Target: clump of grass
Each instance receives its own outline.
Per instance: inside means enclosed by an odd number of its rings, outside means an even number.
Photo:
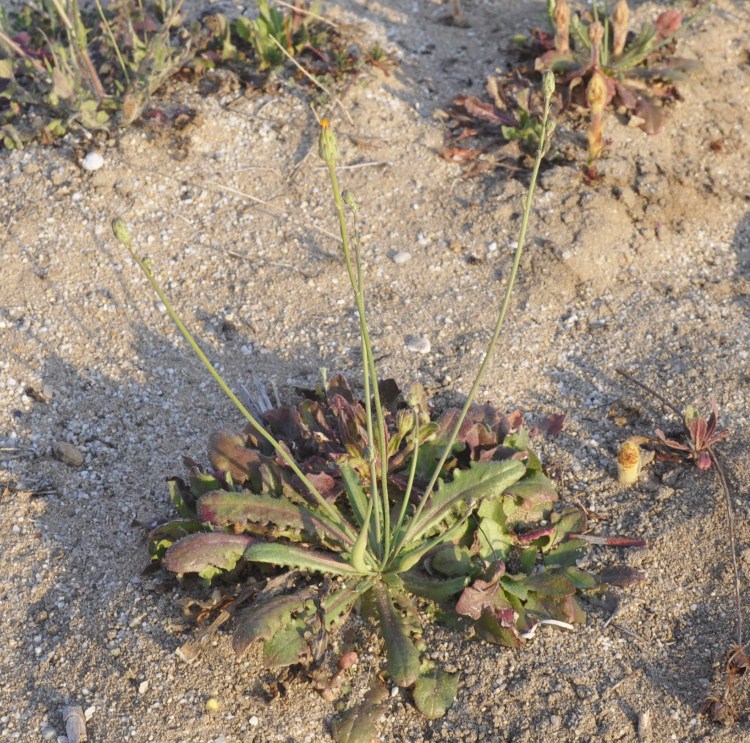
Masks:
[[[208,582],[250,566],[277,576],[260,591],[252,581],[231,607],[237,621],[232,644],[238,655],[261,641],[264,664],[277,667],[320,664],[329,631],[340,625],[355,608],[378,624],[385,649],[385,673],[396,686],[411,688],[415,705],[429,719],[443,715],[456,698],[459,676],[437,668],[425,658],[418,599],[437,602],[473,628],[476,636],[501,645],[521,647],[543,623],[570,628],[585,618],[578,594],[597,590],[604,580],[575,566],[587,546],[585,512],[559,506],[553,485],[543,472],[520,415],[504,416],[490,406],[473,403],[501,334],[524,247],[536,180],[553,131],[549,115],[555,80],[550,72],[545,78],[543,130],[528,191],[514,262],[486,354],[462,409],[434,415],[419,384],[402,393],[392,380],[378,380],[367,320],[366,290],[356,219],[358,207],[350,193],[341,191],[337,171],[338,149],[331,124],[322,121],[318,151],[327,166],[340,226],[342,251],[360,323],[363,400],[359,401],[339,375],[309,393],[300,405],[251,412],[228,387],[180,320],[155,278],[149,262],[138,254],[121,219],[113,223],[115,235],[130,251],[191,347],[248,422],[243,433],[217,432],[210,441],[210,468],[191,462],[189,480],[171,479],[171,497],[181,517],[151,531],[152,554],[170,571],[180,574],[196,573]],[[375,688],[363,703],[348,711],[332,731],[338,741],[369,740],[384,709],[382,693]],[[339,675],[318,685],[330,698],[341,683]]]
[[[292,69],[303,81],[313,81],[321,90],[359,71],[369,63],[384,65],[388,60],[374,48],[369,54],[346,42],[335,26],[299,0],[292,5],[279,1],[281,11],[264,0],[257,0],[258,18],[251,20],[242,16],[232,21],[220,14],[210,15],[189,23],[181,0],[157,0],[134,3],[127,0],[114,0],[105,6],[98,0],[91,6],[81,7],[77,0],[47,0],[41,3],[28,3],[15,10],[0,9],[0,139],[7,148],[20,147],[34,138],[48,144],[70,132],[89,132],[133,124],[152,104],[155,93],[179,73],[199,76],[218,67],[227,67],[247,84],[261,86],[275,85],[283,68]]]

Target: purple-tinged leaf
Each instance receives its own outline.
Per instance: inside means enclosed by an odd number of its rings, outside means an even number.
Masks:
[[[660,38],[666,38],[675,34],[682,27],[682,15],[680,11],[673,9],[665,11],[659,15],[654,24]]]
[[[551,414],[542,419],[536,426],[541,432],[549,437],[555,437],[561,433],[568,414],[563,413],[561,414]]]
[[[245,551],[256,540],[248,535],[230,534],[223,532],[203,532],[189,535],[185,537],[168,549],[163,559],[163,565],[172,572],[181,574],[186,573],[196,573],[203,574],[207,569],[232,570]]]
[[[313,506],[308,507],[290,502],[287,498],[255,494],[249,491],[237,492],[216,491],[200,497],[197,505],[198,519],[220,527],[231,526],[237,529],[249,528],[250,524],[272,524],[281,529],[292,529],[318,539],[326,537],[342,548],[349,547],[353,542],[340,527],[318,513]]]
[[[634,112],[639,118],[643,119],[644,123],[640,125],[641,130],[650,135],[654,135],[659,133],[663,127],[664,123],[663,109],[655,104],[654,99],[642,92],[637,98],[636,106]]]
[[[555,525],[549,525],[544,527],[539,528],[532,531],[515,535],[515,539],[518,544],[527,545],[535,541],[544,537],[548,537],[555,533],[556,528]]]
[[[542,594],[553,596],[565,596],[574,595],[576,591],[576,587],[570,578],[561,573],[546,571],[545,572],[529,576],[526,580],[526,585],[529,591],[533,591]]]
[[[238,656],[242,655],[253,642],[262,639],[269,639],[289,624],[292,620],[292,615],[303,610],[307,603],[313,596],[313,590],[308,587],[295,593],[278,596],[258,603],[254,603],[240,614],[232,642],[233,650]]]
[[[573,533],[569,535],[573,539],[578,539],[594,545],[629,548],[642,548],[647,546],[646,541],[641,539],[621,536],[599,536]]]
[[[646,579],[646,573],[642,571],[626,566],[614,566],[603,569],[598,575],[598,578],[601,583],[618,586],[624,588],[631,586]]]
[[[365,700],[358,705],[345,711],[338,720],[333,722],[331,726],[331,733],[335,743],[370,743],[377,738],[377,724],[385,713],[388,693],[383,687],[377,686],[368,693]]]

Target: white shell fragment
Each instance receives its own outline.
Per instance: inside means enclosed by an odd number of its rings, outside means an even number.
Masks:
[[[87,740],[87,736],[84,713],[82,707],[77,705],[73,706],[65,706],[62,710],[66,733],[69,743],[81,743]]]
[[[426,354],[430,352],[431,348],[430,340],[425,335],[420,337],[412,337],[406,340],[406,349],[412,352]]]
[[[412,257],[410,253],[405,251],[399,251],[392,255],[392,259],[396,264],[401,265],[406,263],[411,260]]]
[[[84,461],[84,457],[81,451],[77,447],[67,442],[61,441],[53,443],[52,448],[55,457],[65,464],[74,467],[80,467]]]
[[[97,152],[92,151],[85,156],[81,162],[81,167],[85,170],[91,172],[98,170],[104,165],[104,159],[102,155]]]

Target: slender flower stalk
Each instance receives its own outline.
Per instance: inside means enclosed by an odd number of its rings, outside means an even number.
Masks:
[[[112,230],[117,240],[126,247],[164,305],[168,314],[196,355],[214,378],[222,390],[258,433],[268,442],[302,482],[318,505],[335,524],[344,529],[353,542],[354,536],[336,507],[328,503],[310,480],[306,477],[290,454],[247,409],[227,384],[223,378],[206,356],[178,315],[154,275],[148,258],[141,257],[134,247],[129,233],[123,220],[118,218],[112,221]]]
[[[363,362],[363,380],[367,422],[368,440],[376,443],[380,460],[380,503],[378,503],[378,478],[376,474],[376,459],[374,450],[370,452],[371,486],[371,496],[375,501],[376,516],[375,523],[377,543],[384,545],[381,559],[385,559],[390,549],[390,505],[388,495],[387,472],[388,461],[385,422],[378,386],[371,341],[366,316],[364,284],[359,250],[356,244],[353,257],[346,218],[344,201],[336,172],[336,162],[339,156],[335,135],[327,119],[322,119],[319,141],[319,154],[327,165],[337,211],[345,261],[358,312]],[[377,429],[375,436],[371,403],[371,390],[375,408],[375,422]]]
[[[543,81],[544,104],[542,130],[529,186],[526,196],[518,242],[511,271],[506,288],[504,297],[492,335],[485,352],[484,357],[460,414],[413,516],[410,521],[413,528],[427,503],[453,447],[461,427],[476,396],[500,336],[510,304],[512,294],[525,244],[535,188],[542,161],[548,149],[554,127],[550,121],[551,102],[555,87],[554,73],[550,71],[544,73]],[[392,551],[392,557],[396,557],[401,547],[407,543],[412,534],[409,527]]]

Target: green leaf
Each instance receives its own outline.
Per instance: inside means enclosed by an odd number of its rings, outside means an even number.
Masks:
[[[443,543],[452,541],[458,539],[465,533],[468,523],[468,519],[463,519],[446,531],[440,533],[432,539],[426,540],[418,547],[410,551],[400,555],[394,564],[394,571],[397,573],[402,573],[415,567],[424,556],[431,550]]]
[[[185,518],[197,518],[195,510],[195,502],[191,493],[180,478],[171,478],[168,483],[170,498],[178,513]]]
[[[240,614],[232,642],[234,652],[239,656],[255,641],[261,639],[269,639],[289,624],[292,620],[292,612],[301,612],[313,595],[312,589],[306,588],[295,593],[278,596],[252,605],[246,609]]]
[[[458,576],[466,576],[471,570],[472,565],[470,552],[468,548],[452,543],[440,545],[429,557],[430,561],[430,567],[445,576],[451,577]]]
[[[304,636],[308,625],[302,620],[296,619],[265,642],[263,646],[263,665],[269,668],[287,667],[296,663],[302,658],[310,654],[310,648]]]
[[[280,543],[254,542],[245,552],[244,557],[249,561],[272,564],[281,567],[287,567],[344,576],[361,575],[357,570],[341,558],[333,554]]]
[[[355,518],[357,522],[361,527],[364,523],[368,506],[368,500],[366,495],[355,470],[347,465],[343,464],[338,468],[342,477],[343,485]]]
[[[498,560],[505,561],[507,558],[513,543],[513,538],[505,526],[492,519],[484,518],[480,522],[476,532],[476,538],[478,543],[480,556],[484,559],[494,561]]]
[[[557,498],[554,487],[549,479],[540,472],[534,472],[528,476],[516,482],[507,488],[507,496],[502,502],[507,524],[511,525],[519,522],[539,521],[551,509]]]
[[[567,539],[549,552],[544,554],[543,559],[544,564],[548,566],[556,566],[565,567],[575,565],[576,562],[584,556],[588,548],[588,544],[584,541],[579,539]]]
[[[198,573],[203,577],[210,578],[219,571],[233,569],[248,547],[255,541],[253,537],[246,535],[230,534],[222,532],[201,532],[186,536],[167,550],[163,559],[163,565],[169,570],[176,573]]]
[[[403,687],[411,686],[419,676],[420,668],[420,656],[405,627],[405,621],[394,605],[386,585],[377,582],[372,588],[378,619],[386,650],[386,666],[389,674],[397,685]]]
[[[371,743],[377,736],[377,724],[384,714],[386,709],[385,703],[388,698],[388,692],[382,687],[378,686],[368,692],[365,700],[355,707],[349,709],[341,715],[340,719],[332,723],[331,728],[332,737],[336,743]]]
[[[401,578],[409,591],[415,595],[435,601],[444,601],[461,592],[470,583],[470,578],[465,575],[450,578],[442,579],[428,575],[420,571],[413,570],[401,574]]]
[[[590,590],[596,588],[599,584],[598,580],[594,575],[576,567],[571,566],[566,568],[564,572],[565,576],[572,582],[576,589],[585,590]]]
[[[466,512],[471,510],[467,505],[467,501],[474,501],[478,503],[487,498],[498,498],[524,475],[526,470],[523,463],[513,460],[499,462],[495,461],[472,463],[470,470],[456,471],[452,481],[448,483],[442,483],[438,491],[426,496],[429,500],[421,516],[412,523],[408,531],[407,539],[411,541],[422,537],[439,528],[442,522],[452,516],[455,520],[465,513],[454,514],[454,509]]]
[[[12,79],[14,76],[14,67],[11,59],[0,59],[0,79]]]
[[[566,596],[575,594],[576,588],[571,579],[564,574],[550,571],[546,571],[535,575],[528,576],[525,582],[528,590],[549,595],[560,596]]]
[[[325,630],[329,630],[347,616],[355,604],[372,586],[372,579],[352,579],[341,589],[333,592],[320,602],[324,613]]]
[[[413,693],[415,705],[426,718],[433,720],[442,717],[452,705],[457,695],[459,676],[456,672],[452,674],[442,671],[434,671],[426,675],[422,675],[417,679]]]

